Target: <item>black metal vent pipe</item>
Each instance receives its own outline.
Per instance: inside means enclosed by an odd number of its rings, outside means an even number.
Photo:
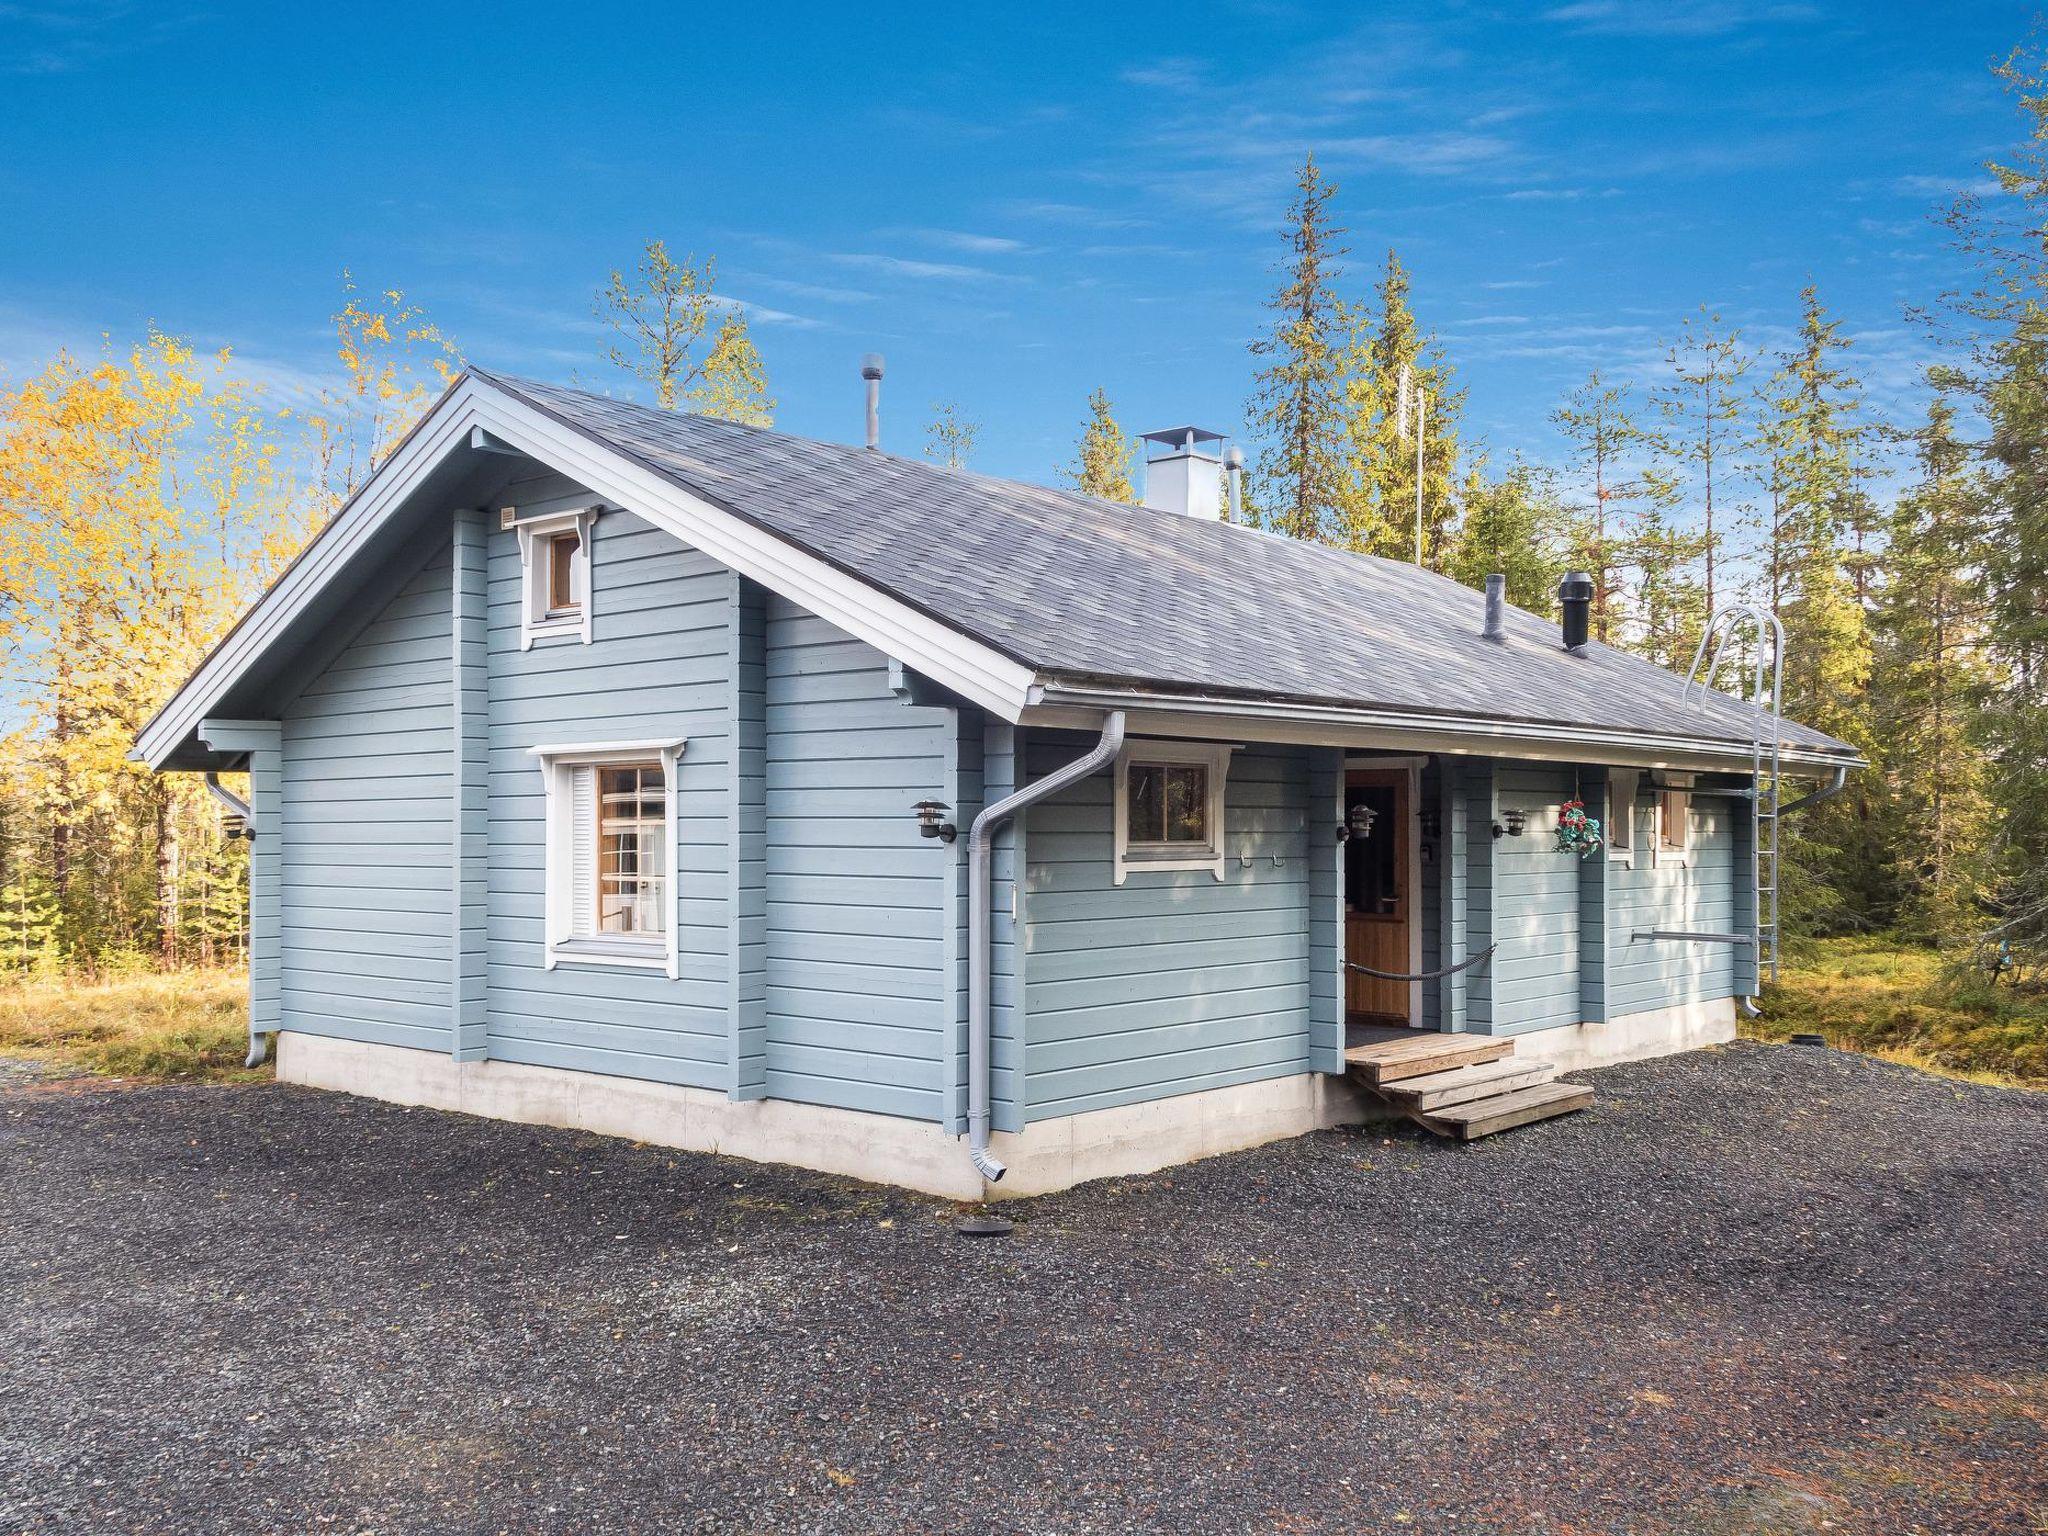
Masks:
[[[1590,634],[1591,609],[1595,588],[1589,573],[1575,571],[1568,574],[1561,583],[1558,592],[1562,613],[1562,633],[1565,649],[1577,652],[1587,644]]]

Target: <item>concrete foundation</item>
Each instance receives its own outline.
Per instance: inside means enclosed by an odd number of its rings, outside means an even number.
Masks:
[[[1082,1114],[1034,1124],[1018,1135],[996,1135],[992,1150],[1010,1169],[1001,1184],[986,1185],[968,1161],[964,1143],[932,1123],[773,1099],[736,1102],[712,1091],[574,1071],[493,1061],[457,1062],[444,1054],[287,1031],[278,1036],[279,1081],[491,1118],[585,1130],[660,1145],[804,1167],[969,1202],[1048,1193],[1091,1179],[1139,1174],[1368,1117],[1359,1097],[1344,1079],[1304,1074]]]
[[[1590,1022],[1514,1035],[1516,1058],[1553,1062],[1562,1073],[1677,1053],[1731,1041],[1736,1038],[1736,1000],[1720,998],[1644,1011],[1601,1022]]]

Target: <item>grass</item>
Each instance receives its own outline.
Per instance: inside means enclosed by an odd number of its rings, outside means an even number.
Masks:
[[[247,1049],[246,974],[236,969],[122,977],[98,981],[53,979],[24,981],[0,987],[0,1053],[52,1062],[102,1074],[163,1079],[213,1081],[253,1080],[267,1075],[267,1069],[251,1071],[242,1066]]]
[[[1744,1032],[1758,1039],[1785,1040],[1795,1033],[1818,1033],[1834,1045],[1973,1080],[2048,1089],[2048,994],[1979,983],[1954,984],[1944,973],[1944,958],[1934,951],[1880,938],[1860,937],[1819,941],[1788,948],[1781,983],[1765,989],[1763,1018],[1745,1022]]]

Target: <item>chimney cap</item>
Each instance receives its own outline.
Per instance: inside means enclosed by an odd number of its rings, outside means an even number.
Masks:
[[[1582,571],[1572,571],[1566,575],[1560,583],[1558,591],[1561,600],[1567,602],[1579,601],[1590,602],[1594,596],[1594,583],[1590,574]]]
[[[1157,457],[1178,453],[1196,452],[1208,445],[1225,442],[1223,434],[1189,425],[1169,428],[1140,434],[1141,441],[1157,444],[1167,453],[1153,455]]]
[[[860,367],[861,376],[866,379],[879,379],[883,377],[884,365],[883,355],[876,353],[867,353],[862,356]]]

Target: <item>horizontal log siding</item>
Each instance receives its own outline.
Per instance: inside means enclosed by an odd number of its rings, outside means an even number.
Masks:
[[[1473,836],[1491,841],[1491,940],[1500,946],[1486,967],[1492,1034],[1513,1034],[1579,1022],[1579,874],[1576,856],[1558,851],[1554,832],[1562,805],[1574,790],[1572,769],[1503,761],[1494,765],[1496,816],[1519,809],[1527,819],[1524,835],[1491,840],[1490,827],[1475,827]]]
[[[537,637],[529,650],[520,650],[521,579],[517,536],[492,525],[488,551],[490,683],[489,1055],[496,1059],[728,1090],[730,869],[731,582],[725,568],[628,512],[608,512],[596,520],[589,571],[593,608],[591,645],[572,637]],[[544,786],[533,746],[688,737],[678,770],[677,918],[680,973],[571,964],[545,969]],[[595,498],[552,476],[512,487],[503,500],[529,514],[587,504]]]
[[[774,595],[766,614],[765,671],[766,948],[765,1075],[769,1096],[937,1121],[946,1117],[945,1069],[953,1054],[948,1026],[957,1000],[957,978],[948,970],[948,861],[959,847],[920,837],[912,808],[920,799],[956,800],[950,777],[952,710],[908,705],[891,691],[886,657]]]
[[[1747,818],[1747,803],[1727,798],[1694,797],[1690,819],[1692,846],[1689,862],[1652,864],[1654,800],[1647,790],[1634,809],[1639,869],[1617,861],[1609,866],[1607,996],[1610,1016],[1734,995],[1748,968],[1748,954],[1725,944],[1632,939],[1635,932],[1654,929],[1718,932],[1734,931],[1737,923],[1737,883],[1747,879],[1746,862],[1738,860],[1737,818]]]
[[[1307,850],[1308,760],[1303,749],[1257,746],[1235,752],[1226,785],[1226,869],[1220,882],[1208,871],[1132,872],[1121,888],[1112,881],[1112,781],[1109,772],[1094,775],[1031,810],[1025,834],[1026,1119],[1036,1120],[1310,1071],[1311,905]],[[1040,777],[1087,747],[1086,738],[1032,734],[1027,747],[1028,778]]]
[[[433,556],[286,709],[283,716],[282,824],[277,833],[281,887],[281,1026],[285,1029],[381,1044],[445,1051],[451,1047],[453,696],[450,554],[445,548]]]

